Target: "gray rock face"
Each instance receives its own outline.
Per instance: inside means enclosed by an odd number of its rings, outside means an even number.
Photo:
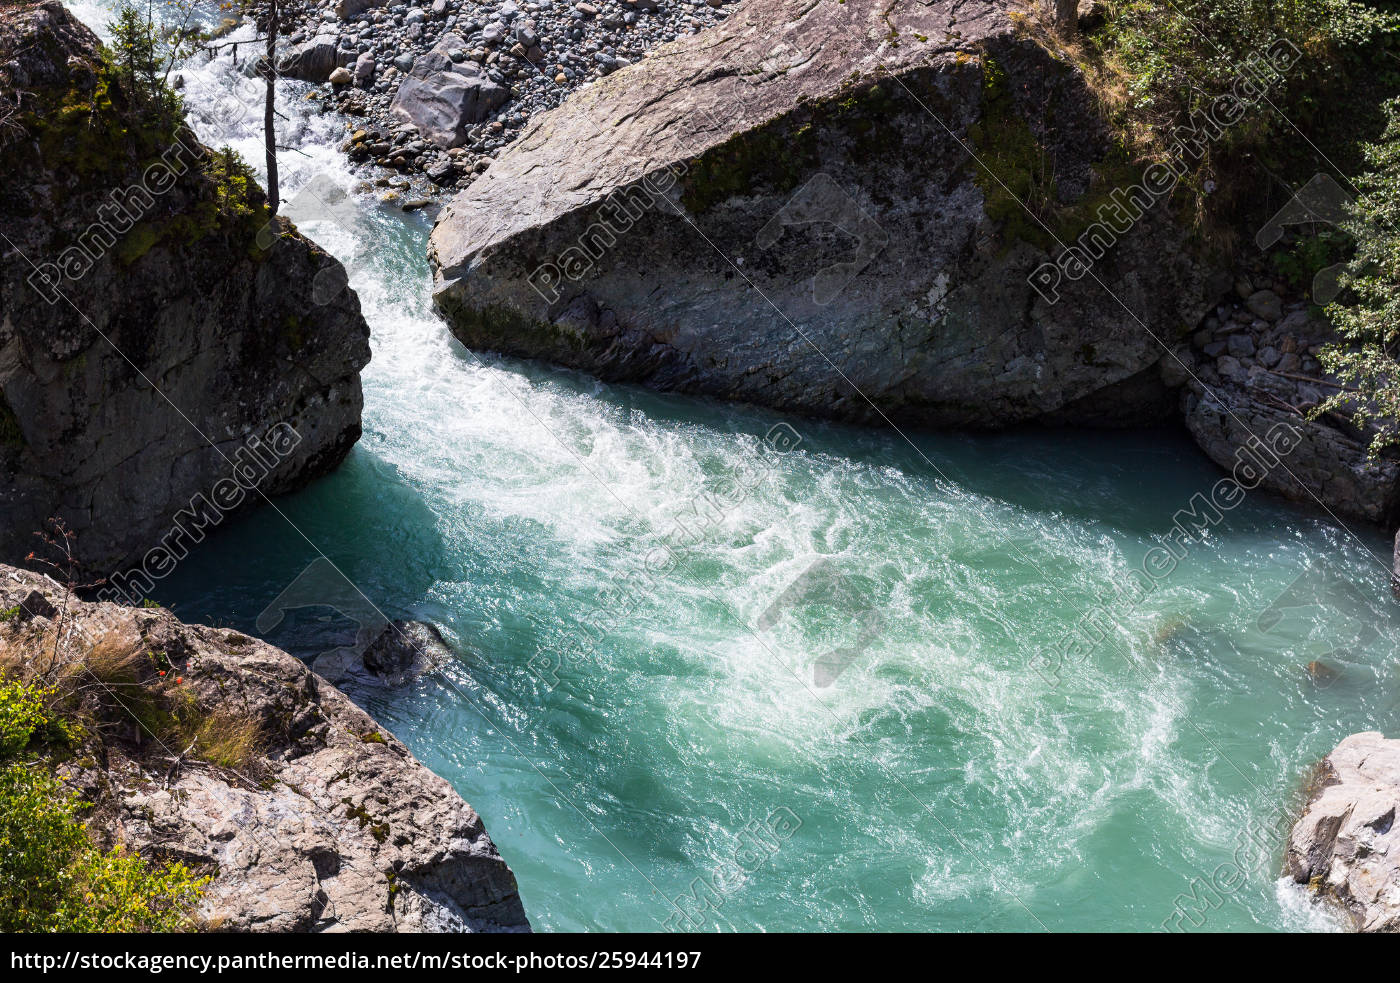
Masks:
[[[454,62],[448,52],[463,47],[464,41],[455,35],[446,35],[433,50],[413,61],[410,72],[400,85],[391,107],[396,115],[415,124],[424,138],[444,148],[457,147],[465,141],[468,127],[480,122],[510,99],[509,90],[491,80],[476,62]]]
[[[1393,460],[1369,461],[1366,442],[1325,422],[1308,421],[1256,383],[1268,384],[1273,380],[1241,377],[1214,382],[1209,393],[1193,381],[1181,397],[1186,427],[1209,457],[1226,470],[1233,470],[1241,452],[1282,424],[1295,429],[1303,439],[1274,465],[1266,461],[1260,487],[1309,507],[1325,506],[1340,518],[1360,518],[1377,524],[1391,520],[1400,506],[1400,464]]]
[[[1064,279],[1052,304],[1026,282],[1053,247],[968,153],[1015,177],[1025,169],[999,161],[1008,141],[1033,141],[1056,176],[1057,207],[1089,217],[1113,185],[1103,165],[1110,143],[1094,119],[1080,77],[1017,36],[1003,3],[776,0],[740,5],[715,28],[656,50],[543,114],[441,215],[431,241],[436,303],[464,344],[581,368],[601,377],[851,419],[889,418],[936,425],[998,427],[1038,418],[1108,423],[1171,406],[1152,385],[1135,401],[1131,380],[1150,376],[1163,353],[1158,344],[1094,278]],[[1163,207],[1149,210],[1095,267],[1095,275],[1156,333],[1170,336],[1200,321],[1210,289]]]
[[[1394,542],[1391,586],[1392,594],[1400,601],[1400,531],[1396,531]]]
[[[1320,763],[1320,785],[1291,832],[1287,853],[1287,868],[1294,880],[1341,904],[1352,917],[1357,930],[1368,932],[1400,932],[1400,827],[1395,826],[1400,803],[1400,740],[1387,740],[1377,731],[1348,736]]]
[[[172,519],[201,495],[227,513],[298,487],[336,466],[360,435],[361,369],[369,359],[368,329],[340,264],[281,220],[267,221],[262,193],[250,176],[234,174],[187,130],[147,147],[129,130],[125,95],[115,90],[110,114],[77,128],[65,143],[27,131],[0,145],[0,164],[11,177],[0,190],[0,224],[10,242],[0,270],[0,558],[17,559],[38,546],[33,533],[56,514],[77,534],[78,559],[101,576],[128,566],[172,532]],[[82,106],[95,88],[100,44],[60,3],[0,14],[0,63],[11,57],[12,81],[40,116],[65,100]],[[294,447],[245,472],[246,488],[231,484],[251,443],[264,443],[273,430],[295,436]],[[121,139],[93,135],[94,147],[82,144],[88,125],[127,130]],[[145,167],[165,153],[168,166],[158,180],[143,177]]]
[[[428,770],[394,737],[296,658],[238,632],[183,624],[169,612],[63,599],[61,590],[42,576],[0,565],[0,605],[25,604],[25,615],[0,626],[0,655],[20,663],[55,651],[42,643],[60,609],[71,637],[159,652],[171,660],[182,693],[202,715],[229,706],[259,725],[256,752],[237,772],[201,762],[195,754],[161,748],[149,736],[132,742],[125,727],[92,739],[103,743],[73,758],[98,763],[72,766],[68,780],[94,806],[93,833],[151,858],[178,860],[213,877],[202,903],[202,916],[220,930],[267,932],[358,931],[530,931],[514,877],[475,812],[443,779]],[[141,660],[149,677],[156,671],[149,660]],[[141,686],[171,686],[149,678]],[[35,593],[45,601],[46,612],[33,601]]]

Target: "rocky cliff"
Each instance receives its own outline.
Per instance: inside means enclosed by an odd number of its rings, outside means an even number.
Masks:
[[[335,467],[359,437],[362,400],[359,372],[369,359],[368,328],[338,263],[280,219],[269,219],[263,194],[241,160],[203,147],[175,114],[163,113],[103,58],[97,38],[55,2],[0,10],[0,166],[7,176],[0,197],[0,557],[15,559],[37,546],[31,533],[56,514],[75,532],[81,561],[103,575],[132,563],[160,542],[173,554],[192,545],[192,536],[171,543],[172,518],[193,504],[213,520],[270,495],[293,489]]]
[[[42,670],[45,678],[79,679],[100,710],[89,710],[82,743],[58,767],[91,806],[89,828],[95,838],[157,860],[176,860],[212,878],[198,912],[208,928],[229,931],[529,931],[514,877],[473,809],[443,780],[421,765],[399,741],[296,658],[238,632],[183,624],[167,611],[76,601],[43,576],[0,565],[0,667],[25,675]]]
[[[1165,204],[1146,210],[1088,276],[1058,282],[1053,299],[1028,280],[1060,241],[1074,242],[1134,170],[1117,157],[1078,73],[1020,34],[1012,4],[863,0],[840,3],[781,0],[740,4],[725,21],[603,79],[541,116],[443,213],[431,239],[438,305],[464,343],[583,368],[602,377],[858,420],[887,417],[924,425],[994,427],[1039,419],[1121,424],[1170,415],[1176,403],[1159,376],[1165,348],[1197,324],[1214,295]]]
[[[1387,740],[1378,732],[1365,732],[1347,737],[1320,763],[1315,790],[1290,835],[1287,852],[1287,869],[1293,879],[1341,905],[1351,916],[1357,929],[1369,932],[1400,932],[1400,829],[1395,824],[1400,803],[1400,740]]]

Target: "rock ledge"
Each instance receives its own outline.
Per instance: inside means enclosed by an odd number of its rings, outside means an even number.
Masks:
[[[1287,853],[1287,870],[1294,880],[1339,903],[1349,912],[1357,929],[1364,932],[1400,932],[1400,832],[1395,823],[1400,801],[1400,740],[1387,740],[1378,732],[1366,732],[1348,736],[1320,763],[1316,790],[1290,834]]]
[[[171,666],[171,674],[139,684],[169,687],[203,714],[231,709],[260,727],[255,752],[236,768],[192,759],[179,748],[166,749],[134,725],[103,734],[61,769],[93,810],[88,824],[94,836],[156,858],[181,861],[200,874],[214,874],[199,912],[207,927],[224,931],[293,932],[347,931],[424,932],[530,930],[513,874],[470,805],[349,699],[289,654],[236,631],[184,624],[168,611],[69,600],[65,608],[62,589],[44,576],[0,565],[0,610],[19,612],[0,624],[0,661],[10,665],[30,663],[59,627],[72,645],[114,647],[157,654]],[[141,659],[145,676],[156,676],[150,660]]]

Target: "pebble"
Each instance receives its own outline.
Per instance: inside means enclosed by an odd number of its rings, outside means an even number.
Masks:
[[[1272,322],[1280,320],[1283,315],[1282,300],[1271,288],[1252,293],[1246,300],[1246,304],[1251,312],[1259,318]]]

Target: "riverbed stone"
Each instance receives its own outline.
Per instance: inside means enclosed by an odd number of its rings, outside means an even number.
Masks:
[[[1283,317],[1282,301],[1278,294],[1269,288],[1252,293],[1247,299],[1246,303],[1249,309],[1255,316],[1268,321],[1278,321]]]
[[[471,61],[455,62],[449,52],[463,47],[464,41],[456,35],[446,35],[433,50],[416,59],[394,98],[392,109],[399,118],[412,122],[426,139],[443,148],[457,147],[465,142],[468,127],[483,121],[510,99],[509,89],[493,81],[482,67]]]
[[[320,34],[294,49],[291,54],[278,63],[278,72],[285,76],[311,82],[325,82],[339,65],[339,37],[333,33]]]

